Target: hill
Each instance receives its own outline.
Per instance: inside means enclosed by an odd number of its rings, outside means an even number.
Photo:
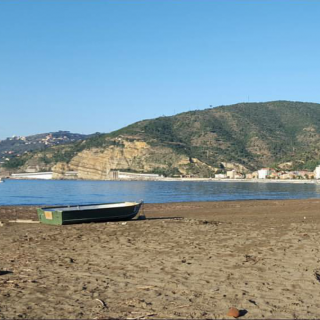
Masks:
[[[50,149],[45,153],[32,156],[40,159],[52,159],[51,164],[61,175],[66,168],[79,171],[82,178],[91,178],[106,179],[109,171],[114,169],[138,172],[153,172],[168,175],[191,174],[198,176],[211,176],[213,173],[233,168],[243,172],[252,171],[265,166],[278,166],[285,163],[292,169],[308,169],[313,170],[320,160],[320,104],[284,101],[275,101],[262,103],[245,103],[187,112],[172,116],[140,121],[112,133],[98,135],[86,140],[57,149]],[[54,156],[57,152],[61,155],[59,165]]]
[[[94,136],[95,135],[87,135],[75,133],[72,133],[68,131],[59,131],[26,136],[16,136],[10,137],[4,140],[0,140],[0,163],[3,167],[8,168],[15,168],[24,163],[24,159],[31,157],[35,151],[43,151],[46,149],[56,146],[68,144],[84,140]]]

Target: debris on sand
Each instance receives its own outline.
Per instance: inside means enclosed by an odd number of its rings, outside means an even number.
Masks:
[[[103,308],[108,308],[107,304],[106,303],[106,302],[100,299],[96,298],[95,300],[99,302]]]
[[[227,315],[228,316],[235,317],[233,318],[238,318],[240,316],[240,312],[237,308],[231,307],[228,312]]]
[[[320,270],[314,270],[314,275],[317,281],[320,282]]]
[[[40,223],[40,221],[30,220],[17,219],[15,220],[9,220],[10,223],[36,223],[36,224]]]

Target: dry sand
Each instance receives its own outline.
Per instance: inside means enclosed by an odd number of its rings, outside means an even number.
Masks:
[[[143,208],[148,220],[138,221],[60,226],[8,223],[10,219],[36,219],[36,212],[34,207],[0,207],[0,249],[0,318],[79,318],[123,318],[127,319],[196,318],[200,319],[225,318],[230,306],[242,310],[243,318],[320,318],[320,248],[319,244],[320,210],[320,200],[291,200],[283,201],[204,202],[157,204],[148,204]]]

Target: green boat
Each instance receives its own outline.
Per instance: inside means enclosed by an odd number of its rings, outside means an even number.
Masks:
[[[138,213],[143,202],[124,202],[120,203],[112,203],[100,204],[86,205],[72,206],[50,207],[38,208],[37,211],[39,219],[41,223],[56,225],[60,225],[80,223],[100,222],[111,221],[120,221],[129,220],[135,217]]]

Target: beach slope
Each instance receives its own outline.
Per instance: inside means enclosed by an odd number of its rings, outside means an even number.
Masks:
[[[231,318],[226,315],[230,306],[242,310],[243,318],[318,318],[320,313],[318,300],[320,288],[320,257],[319,252],[320,200],[201,202],[156,204],[146,204],[143,209],[148,219],[124,222],[54,226],[38,224],[26,224],[7,222],[14,219],[37,219],[35,207],[0,207],[0,302],[0,318],[84,319],[91,318],[155,319],[168,318]]]

